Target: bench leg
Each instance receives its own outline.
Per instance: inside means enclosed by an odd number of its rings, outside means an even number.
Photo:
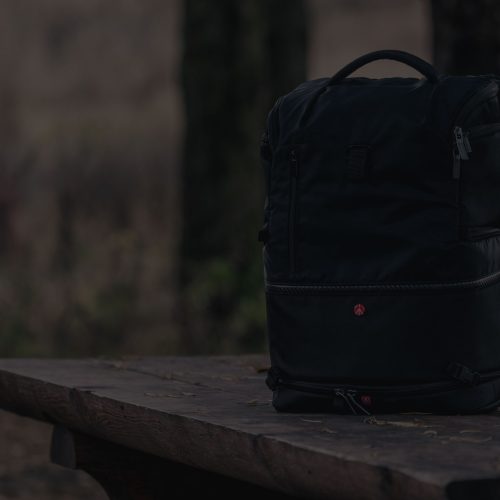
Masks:
[[[208,496],[233,497],[243,500],[249,499],[272,500],[290,499],[290,497],[241,481],[198,469],[120,446],[100,439],[78,433],[61,426],[54,426],[51,449],[51,462],[68,468],[84,470],[100,483],[111,500],[151,500],[203,498]]]

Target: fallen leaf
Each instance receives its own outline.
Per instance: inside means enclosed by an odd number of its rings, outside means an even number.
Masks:
[[[247,405],[252,406],[267,405],[271,402],[270,401],[252,400],[246,402]]]
[[[437,431],[433,430],[428,430],[423,432],[423,435],[436,436],[438,434]]]
[[[270,367],[256,367],[255,369],[257,373],[267,373],[269,371]]]

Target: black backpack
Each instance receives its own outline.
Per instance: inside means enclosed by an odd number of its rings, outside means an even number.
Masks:
[[[266,221],[259,235],[264,245],[265,282],[271,361],[267,384],[274,391],[273,404],[278,411],[369,412],[407,411],[445,413],[483,412],[497,407],[500,399],[500,135],[499,78],[492,76],[440,76],[430,64],[410,54],[398,51],[377,51],[357,59],[330,78],[308,81],[278,100],[269,115],[260,151],[267,179]],[[348,76],[362,65],[378,59],[390,59],[406,63],[424,75],[425,79],[403,78],[372,79]]]

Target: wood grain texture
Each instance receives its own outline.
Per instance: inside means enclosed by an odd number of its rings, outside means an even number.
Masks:
[[[464,498],[487,499],[500,497],[500,414],[473,416],[394,415],[371,417],[313,414],[277,414],[270,405],[270,393],[264,384],[264,369],[269,363],[263,355],[242,357],[156,358],[134,358],[115,360],[0,360],[0,406],[15,412],[62,425],[76,431],[179,463],[251,482],[266,488],[308,498],[361,499],[460,499]]]

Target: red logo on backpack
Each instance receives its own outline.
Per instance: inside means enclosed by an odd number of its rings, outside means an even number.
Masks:
[[[360,401],[363,406],[371,406],[372,404],[372,399],[370,395],[361,395],[360,397]]]
[[[354,314],[359,317],[364,315],[366,311],[366,307],[363,304],[359,303],[355,305],[353,309]]]

